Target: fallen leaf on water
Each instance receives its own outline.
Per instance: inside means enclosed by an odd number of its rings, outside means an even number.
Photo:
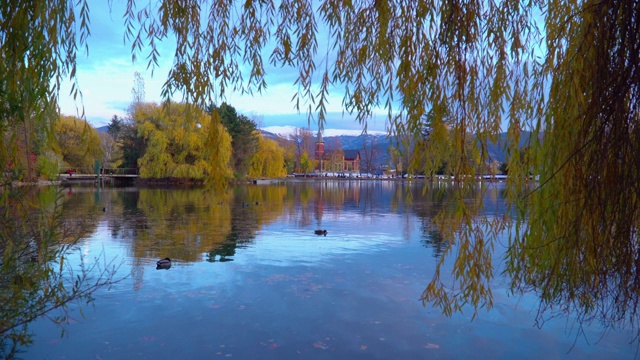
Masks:
[[[325,350],[329,347],[324,343],[319,341],[313,344],[314,347],[319,348]]]
[[[270,339],[267,343],[263,342],[260,342],[260,345],[264,346],[271,350],[278,348],[282,345],[279,344],[274,342],[275,341],[274,339]]]

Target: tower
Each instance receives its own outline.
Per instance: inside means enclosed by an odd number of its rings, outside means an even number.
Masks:
[[[322,158],[324,154],[324,142],[322,138],[322,134],[321,130],[318,130],[317,141],[316,139],[315,150],[315,158],[318,163],[318,168],[321,172],[322,170]]]

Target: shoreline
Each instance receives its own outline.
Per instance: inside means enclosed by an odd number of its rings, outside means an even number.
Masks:
[[[231,181],[228,185],[247,185],[251,184],[258,185],[268,185],[286,182],[337,181],[379,181],[402,182],[428,182],[440,181],[455,182],[455,179],[448,177],[436,177],[432,178],[420,177],[409,177],[405,178],[399,177],[349,177],[327,176],[312,176],[308,177],[288,176],[284,178],[262,179],[250,179],[239,181]],[[138,186],[197,186],[195,187],[205,186],[204,181],[200,180],[195,181],[191,180],[173,178],[169,179],[138,179],[135,180],[133,185]],[[39,180],[32,182],[12,182],[11,185],[16,187],[31,186],[54,186],[80,184],[78,183],[61,180]],[[506,181],[506,177],[501,176],[493,178],[479,177],[475,180],[494,183]],[[89,181],[83,183],[89,183]]]

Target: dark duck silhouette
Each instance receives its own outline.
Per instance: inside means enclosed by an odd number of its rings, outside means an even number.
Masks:
[[[171,261],[169,257],[162,259],[157,261],[157,265],[156,269],[167,269],[171,268]]]
[[[324,230],[316,230],[313,232],[317,235],[321,235],[325,236],[327,235],[327,231],[326,229]]]

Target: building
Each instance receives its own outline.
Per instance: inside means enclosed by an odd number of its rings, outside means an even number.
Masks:
[[[361,158],[359,150],[344,150],[343,166],[344,172],[354,173],[359,174],[360,172],[360,168]]]
[[[360,168],[361,156],[359,150],[337,150],[330,153],[325,153],[325,144],[322,138],[322,132],[318,130],[317,140],[315,146],[315,158],[317,165],[316,170],[320,172],[327,172],[356,174],[360,174]]]

